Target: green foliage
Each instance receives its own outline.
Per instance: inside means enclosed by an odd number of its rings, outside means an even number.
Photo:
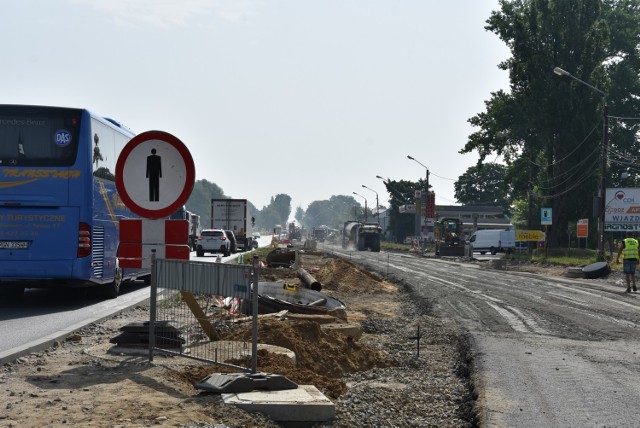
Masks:
[[[511,223],[519,229],[527,227],[528,213],[528,205],[527,200],[523,199],[517,199],[513,201],[511,213]]]
[[[272,198],[270,206],[276,213],[279,219],[279,223],[285,227],[290,216],[291,212],[291,196],[284,194],[279,194]]]
[[[341,229],[345,221],[354,219],[356,214],[363,214],[363,209],[359,202],[352,196],[338,195],[333,195],[329,200],[315,201],[310,204],[304,214],[302,224],[309,229],[325,225],[332,228]]]
[[[515,260],[550,263],[564,266],[577,267],[582,267],[600,261],[597,250],[574,248],[549,248],[545,250],[543,247],[532,250],[531,254],[526,253],[514,253],[505,257]]]
[[[204,179],[195,181],[193,189],[189,199],[186,204],[186,209],[191,212],[200,215],[200,223],[202,228],[211,228],[211,199],[224,199],[228,198],[219,186]],[[272,231],[274,226],[278,224],[285,226],[291,211],[291,197],[284,194],[280,194],[272,197],[270,205],[259,211],[249,200],[247,209],[249,218],[255,217],[256,222],[255,229]]]
[[[473,205],[499,206],[503,208],[505,213],[509,213],[511,206],[511,183],[505,179],[507,166],[494,163],[485,163],[469,167],[465,173],[461,175],[454,185],[456,199],[462,204]]]
[[[211,228],[211,199],[217,199],[228,198],[224,194],[221,188],[205,179],[195,181],[192,192],[186,204],[186,208],[187,210],[200,216],[200,224],[202,228]]]
[[[400,213],[399,208],[401,205],[415,204],[415,190],[424,190],[426,187],[426,182],[422,180],[414,182],[403,180],[398,181],[392,180],[385,180],[384,183],[389,194],[391,207],[390,215],[387,229],[391,234],[395,242],[403,242],[406,237],[415,235],[415,214],[411,213]]]
[[[598,194],[604,99],[600,93],[574,79],[552,73],[553,67],[560,67],[579,79],[608,93],[609,115],[637,117],[640,110],[640,98],[629,95],[640,93],[640,51],[637,46],[640,35],[640,0],[578,0],[550,2],[546,0],[501,0],[501,10],[493,12],[487,22],[487,29],[498,35],[511,51],[511,57],[498,66],[510,72],[511,90],[492,93],[485,110],[468,120],[478,130],[471,134],[461,153],[478,152],[480,163],[493,154],[502,155],[507,165],[506,179],[513,185],[513,197],[523,201],[530,190],[534,192],[533,205],[553,208],[554,217],[548,238],[551,246],[567,246],[567,229],[570,222],[588,216],[592,210],[592,197]],[[623,158],[637,154],[640,144],[636,137],[640,124],[610,120],[611,159],[621,156],[610,168],[607,183],[619,181],[621,169],[633,167]]]

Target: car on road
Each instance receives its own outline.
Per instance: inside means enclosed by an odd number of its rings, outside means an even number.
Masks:
[[[203,229],[200,235],[197,239],[196,248],[196,255],[199,257],[203,257],[206,252],[213,253],[222,253],[225,257],[230,255],[231,251],[231,242],[223,229]]]

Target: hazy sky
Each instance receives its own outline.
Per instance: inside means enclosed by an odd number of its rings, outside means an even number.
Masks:
[[[388,201],[384,185],[376,176],[415,181],[426,176],[426,168],[406,158],[409,154],[428,167],[438,204],[454,204],[454,181],[477,161],[477,154],[457,154],[473,131],[466,120],[483,111],[491,92],[508,88],[508,74],[496,68],[510,53],[497,36],[483,29],[491,11],[499,8],[496,0],[1,0],[0,37],[3,42],[0,81],[2,103],[52,105],[86,108],[119,121],[135,131],[162,130],[175,135],[187,145],[196,164],[196,178],[215,182],[229,197],[249,199],[259,210],[280,192],[292,196],[292,209],[336,195],[362,194],[373,208],[376,196],[362,184],[378,192],[381,205]]]

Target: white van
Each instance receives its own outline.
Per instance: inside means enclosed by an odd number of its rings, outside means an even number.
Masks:
[[[499,252],[511,253],[514,249],[516,244],[515,237],[515,230],[478,230],[469,238],[469,242],[473,247],[473,252],[479,252],[483,255],[489,252],[493,255]]]

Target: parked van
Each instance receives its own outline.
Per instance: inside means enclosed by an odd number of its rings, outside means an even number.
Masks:
[[[499,252],[511,253],[514,249],[516,244],[515,237],[515,230],[478,230],[469,238],[469,242],[473,247],[473,252],[479,252],[483,255],[489,252],[493,255]]]

